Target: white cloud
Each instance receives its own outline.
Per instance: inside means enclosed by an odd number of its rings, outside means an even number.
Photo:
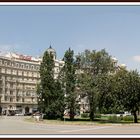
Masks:
[[[9,51],[13,52],[17,50],[20,46],[15,44],[0,44],[0,52],[9,52]]]
[[[140,62],[140,55],[136,55],[138,56],[133,56],[133,60],[137,62]]]

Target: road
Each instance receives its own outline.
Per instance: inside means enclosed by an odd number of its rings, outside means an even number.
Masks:
[[[140,134],[140,124],[122,125],[109,124],[109,125],[104,124],[98,125],[60,125],[56,124],[51,125],[40,123],[35,123],[27,122],[25,121],[23,116],[2,116],[4,117],[0,117],[0,134],[47,134],[62,134],[60,135],[67,134],[94,134],[92,135],[97,134]]]

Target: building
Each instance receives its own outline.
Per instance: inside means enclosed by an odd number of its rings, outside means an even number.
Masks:
[[[15,53],[0,53],[0,111],[1,109],[4,114],[11,114],[12,112],[27,113],[31,113],[36,110],[37,110],[38,102],[38,97],[36,93],[37,82],[38,83],[40,79],[40,76],[39,71],[42,58],[35,58],[30,56],[17,54]],[[48,47],[48,52],[52,52],[54,55],[55,67],[54,71],[55,71],[54,77],[56,80],[61,67],[63,67],[64,62],[60,60],[56,60],[56,54],[55,50],[51,48],[51,45],[49,49]]]
[[[36,91],[37,84],[40,80],[40,76],[39,71],[42,58],[37,58],[25,55],[22,55],[14,53],[0,53],[0,111],[1,109],[4,114],[10,114],[14,111],[18,111],[20,113],[31,113],[37,110],[38,104],[38,97]],[[64,65],[64,61],[56,59],[56,51],[50,46],[47,50],[48,52],[53,54],[54,58],[55,65],[54,72],[54,79],[57,79],[59,73],[61,69]],[[89,108],[89,102],[87,97],[82,98],[78,97],[80,108],[80,113],[86,112]],[[116,58],[112,58],[113,62],[117,69],[118,69],[118,65],[117,64],[118,60]],[[124,64],[119,66],[120,67],[126,67]]]
[[[18,112],[27,113],[32,112],[32,111],[37,109],[37,100],[36,89],[36,85],[39,80],[39,72],[40,60],[32,57],[30,56],[21,55],[14,53],[7,53],[5,54],[0,54],[0,99],[2,112],[6,114],[9,114],[16,110],[20,111]]]

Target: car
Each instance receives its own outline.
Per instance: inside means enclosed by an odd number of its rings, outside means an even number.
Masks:
[[[24,116],[31,116],[33,114],[31,113],[25,113]]]
[[[15,116],[24,116],[24,114],[22,113],[16,113]]]
[[[120,116],[124,117],[127,116],[131,116],[131,113],[127,111],[126,112],[122,112],[118,114],[115,115],[118,117],[122,117]]]

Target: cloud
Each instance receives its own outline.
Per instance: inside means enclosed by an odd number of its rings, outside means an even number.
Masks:
[[[17,49],[17,45],[4,44],[0,44],[0,51],[2,52],[13,51],[16,47]]]
[[[138,56],[133,56],[133,60],[137,62],[140,62],[140,55],[136,55]]]

